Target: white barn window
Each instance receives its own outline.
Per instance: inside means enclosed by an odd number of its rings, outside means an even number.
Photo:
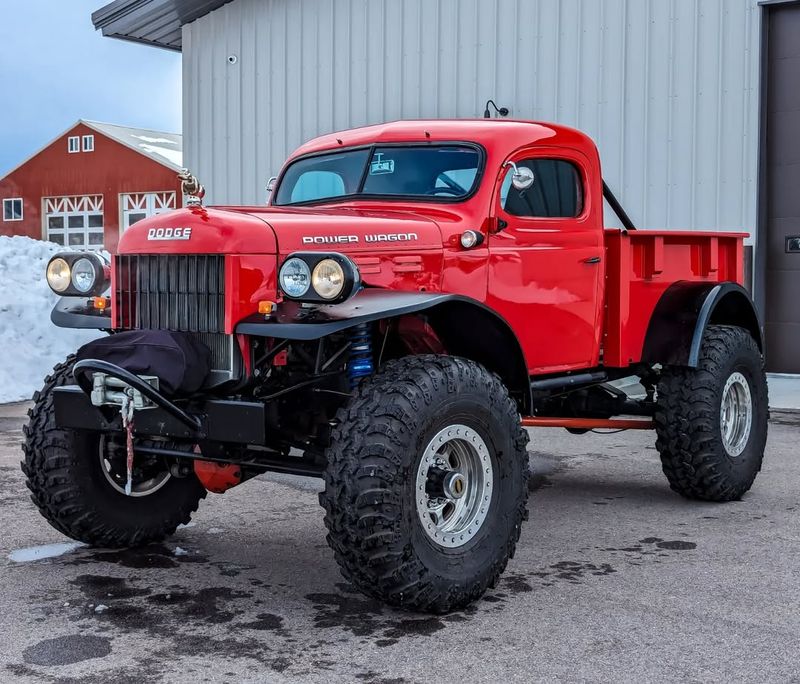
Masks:
[[[45,230],[48,241],[80,249],[103,249],[104,238],[103,195],[91,195],[89,196],[56,197],[44,198],[44,212]]]
[[[69,136],[68,139],[68,153],[75,153],[80,152],[80,136]]]
[[[84,135],[82,139],[83,145],[83,152],[90,152],[94,151],[94,135]]]
[[[22,198],[11,198],[3,200],[3,221],[19,221],[23,220],[23,202]]]

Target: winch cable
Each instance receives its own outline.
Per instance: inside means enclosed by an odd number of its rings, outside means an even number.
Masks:
[[[152,401],[158,406],[166,411],[186,426],[199,433],[202,429],[202,424],[199,419],[188,414],[179,407],[165,397],[152,386],[134,374],[114,364],[98,359],[85,359],[76,363],[73,369],[73,374],[81,388],[88,394],[91,390],[91,383],[82,380],[84,376],[91,372],[99,372],[119,379]]]

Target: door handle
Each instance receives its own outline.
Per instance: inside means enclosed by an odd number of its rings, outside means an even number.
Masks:
[[[583,263],[590,264],[597,264],[601,262],[601,257],[599,256],[593,256],[587,258],[583,260]]]

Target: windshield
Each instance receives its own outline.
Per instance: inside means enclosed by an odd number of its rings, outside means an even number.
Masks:
[[[478,148],[464,145],[387,146],[350,150],[300,159],[289,166],[282,178],[275,196],[274,205],[286,205],[353,197],[404,197],[457,201],[469,196],[479,182],[482,154]]]

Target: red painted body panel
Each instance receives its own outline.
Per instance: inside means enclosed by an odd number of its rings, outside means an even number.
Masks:
[[[112,252],[117,250],[120,230],[119,194],[174,191],[179,204],[181,200],[181,186],[175,171],[105,136],[97,130],[82,124],[78,124],[0,180],[0,198],[23,198],[23,221],[5,222],[0,215],[0,235],[22,235],[37,239],[45,238],[42,213],[44,197],[103,195],[105,248]],[[94,135],[94,152],[68,153],[67,137]]]
[[[277,261],[272,255],[266,256],[262,254],[239,254],[226,256],[225,281],[226,302],[225,309],[225,332],[232,333],[236,324],[242,319],[258,310],[258,301],[276,302],[277,296]]]
[[[664,291],[675,281],[713,282],[730,281],[743,284],[743,233],[703,233],[692,231],[661,231],[649,230],[624,233],[615,229],[609,229],[605,231],[607,266],[606,305],[604,353],[603,364],[622,368],[640,359],[645,336],[652,312]]]
[[[226,330],[231,333],[238,320],[256,311],[258,300],[276,298],[276,268],[291,252],[314,250],[347,254],[358,264],[364,282],[372,286],[409,291],[442,291],[466,296],[488,305],[506,320],[520,341],[530,374],[550,373],[604,365],[625,367],[640,359],[645,332],[657,300],[668,286],[677,280],[742,282],[742,234],[639,231],[627,234],[603,228],[601,164],[593,141],[577,130],[555,125],[499,120],[398,122],[323,136],[302,146],[290,159],[309,153],[375,143],[468,141],[479,144],[486,152],[484,174],[478,190],[464,202],[364,200],[333,201],[312,207],[225,207],[177,211],[142,221],[124,235],[119,251],[129,253],[226,253]],[[531,156],[560,157],[578,166],[584,182],[583,214],[573,219],[517,218],[504,213],[498,201],[504,162]],[[191,240],[148,241],[147,230],[156,227],[192,227]],[[458,240],[466,229],[481,231],[486,239],[480,246],[466,251]],[[369,236],[413,235],[413,239],[369,241]],[[508,224],[503,231],[494,230],[500,218]]]
[[[512,162],[535,157],[558,158],[572,162],[580,171],[586,191],[582,213],[576,218],[520,218],[504,212],[500,204],[499,191],[503,174],[497,174],[492,212],[508,224],[504,231],[489,236],[490,260],[488,304],[503,315],[517,332],[530,369],[536,373],[552,373],[597,366],[599,357],[605,259],[595,264],[586,263],[587,259],[602,257],[604,248],[603,233],[602,196],[599,160],[596,151],[548,145],[525,146],[511,155]]]

